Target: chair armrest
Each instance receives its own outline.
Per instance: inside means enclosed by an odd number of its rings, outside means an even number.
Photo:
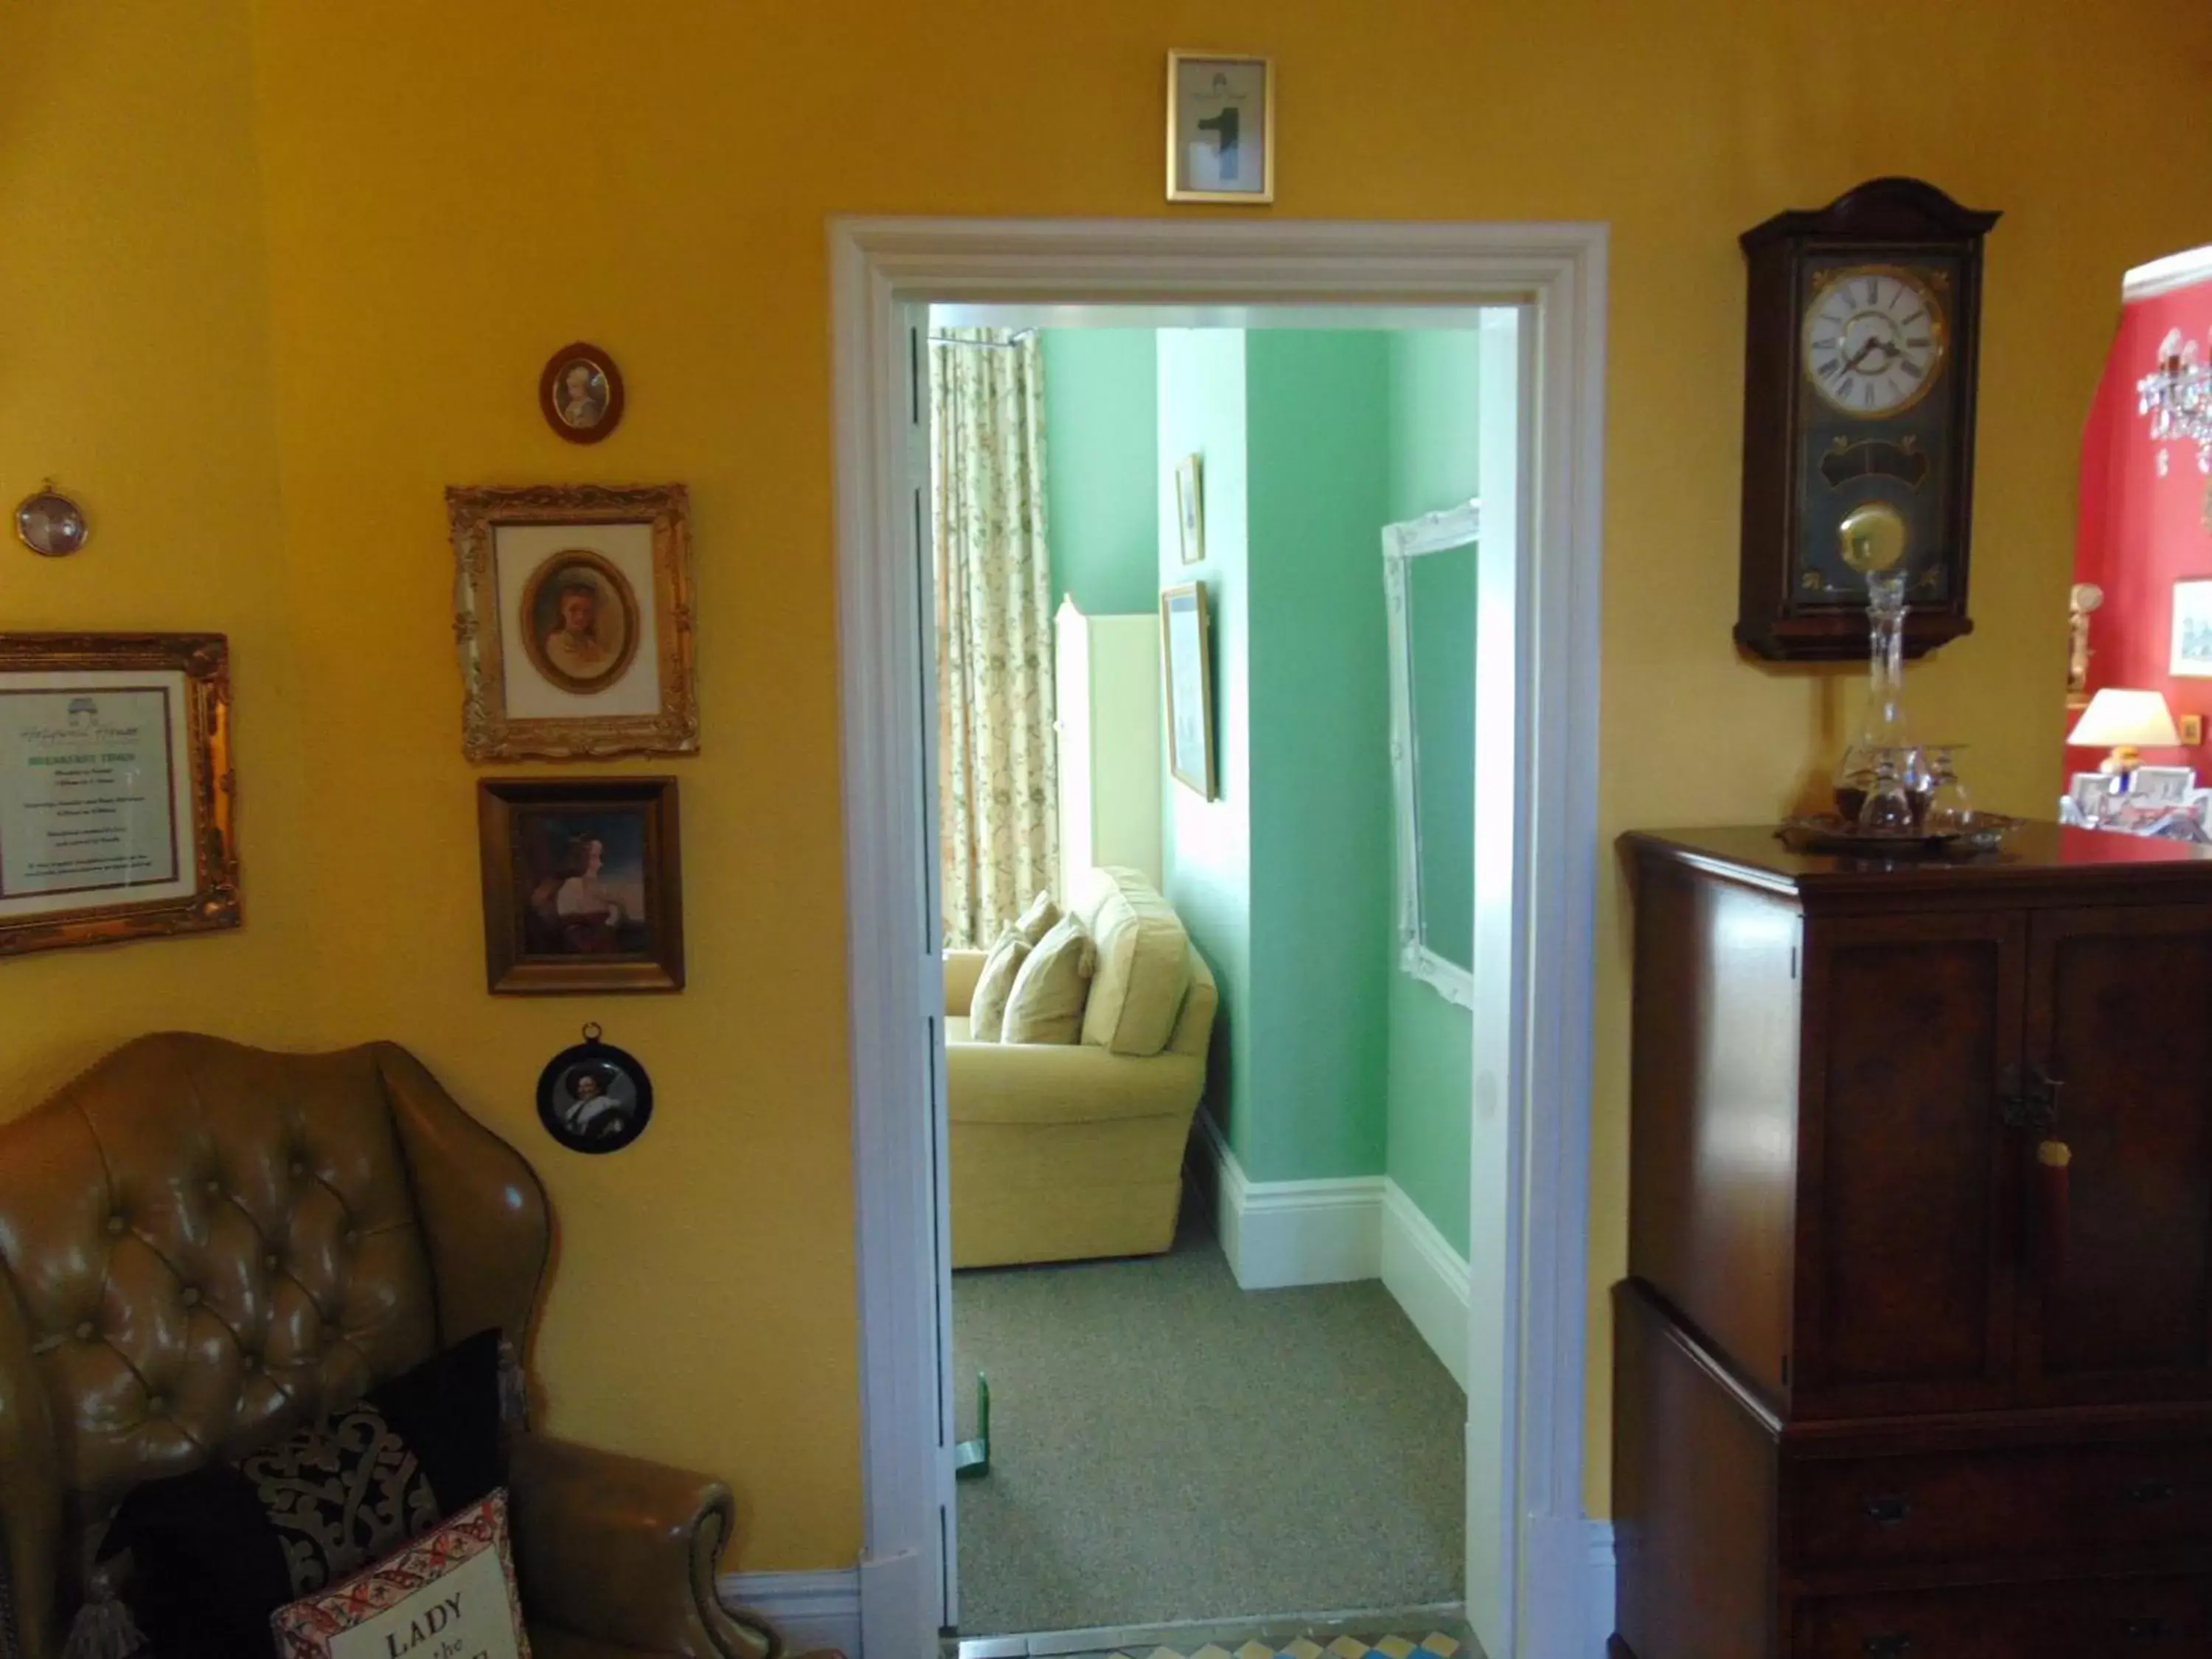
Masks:
[[[972,950],[945,950],[942,957],[945,994],[945,1012],[949,1017],[963,1018],[970,1014],[973,994],[988,953]]]
[[[953,1042],[946,1045],[949,1118],[952,1123],[1058,1124],[1188,1115],[1194,1109],[1203,1091],[1206,1073],[1204,1059],[1170,1052],[1147,1057],[1118,1056],[1095,1044],[1021,1044]]]
[[[735,1527],[735,1504],[727,1486],[710,1478],[531,1433],[508,1445],[516,1565],[526,1613],[532,1621],[641,1653],[696,1659],[763,1659],[769,1646],[764,1637],[727,1614],[716,1599],[715,1581],[720,1557]]]

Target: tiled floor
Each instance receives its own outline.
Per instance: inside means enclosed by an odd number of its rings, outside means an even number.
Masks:
[[[1187,1655],[1187,1659],[1370,1659],[1376,1655],[1392,1659],[1453,1659],[1463,1649],[1462,1641],[1442,1632],[1433,1632],[1417,1640],[1397,1635],[1384,1635],[1370,1641],[1347,1635],[1340,1635],[1323,1646],[1304,1636],[1295,1638],[1280,1647],[1255,1639],[1232,1649],[1212,1642]],[[1164,1644],[1146,1654],[1114,1650],[1108,1659],[1186,1659],[1186,1656]]]
[[[1099,1629],[947,1640],[942,1659],[1483,1659],[1481,1650],[1455,1606],[1381,1613],[1321,1615],[1316,1618]]]

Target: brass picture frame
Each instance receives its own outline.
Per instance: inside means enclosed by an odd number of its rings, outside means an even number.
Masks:
[[[478,814],[488,990],[496,995],[681,991],[684,982],[678,782],[672,777],[625,776],[592,778],[495,778],[478,784]]]
[[[0,634],[0,957],[81,945],[237,928],[242,921],[230,731],[231,693],[228,640],[222,634]]]
[[[1218,797],[1209,613],[1205,583],[1194,582],[1166,587],[1160,594],[1159,607],[1166,753],[1171,776],[1209,802]]]
[[[1264,206],[1275,201],[1275,88],[1273,57],[1245,53],[1178,49],[1168,53],[1166,107],[1166,198],[1169,202]]]
[[[449,487],[446,495],[456,558],[455,635],[463,682],[463,754],[474,763],[697,752],[700,742],[687,490],[680,484],[650,486]]]

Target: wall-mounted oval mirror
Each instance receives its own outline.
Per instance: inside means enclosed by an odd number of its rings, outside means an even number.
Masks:
[[[1398,944],[1401,967],[1461,1006],[1472,1007],[1474,910],[1474,666],[1480,505],[1470,503],[1384,528],[1382,538],[1391,678],[1391,752],[1397,825]]]

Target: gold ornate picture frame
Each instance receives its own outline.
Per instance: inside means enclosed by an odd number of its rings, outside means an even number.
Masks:
[[[464,756],[477,763],[533,759],[588,759],[631,754],[690,754],[700,748],[687,489],[672,484],[654,486],[449,487],[446,495],[456,558],[455,633],[463,684]]]
[[[231,690],[227,638],[213,634],[0,634],[0,957],[78,945],[234,928],[242,921],[230,733]]]

